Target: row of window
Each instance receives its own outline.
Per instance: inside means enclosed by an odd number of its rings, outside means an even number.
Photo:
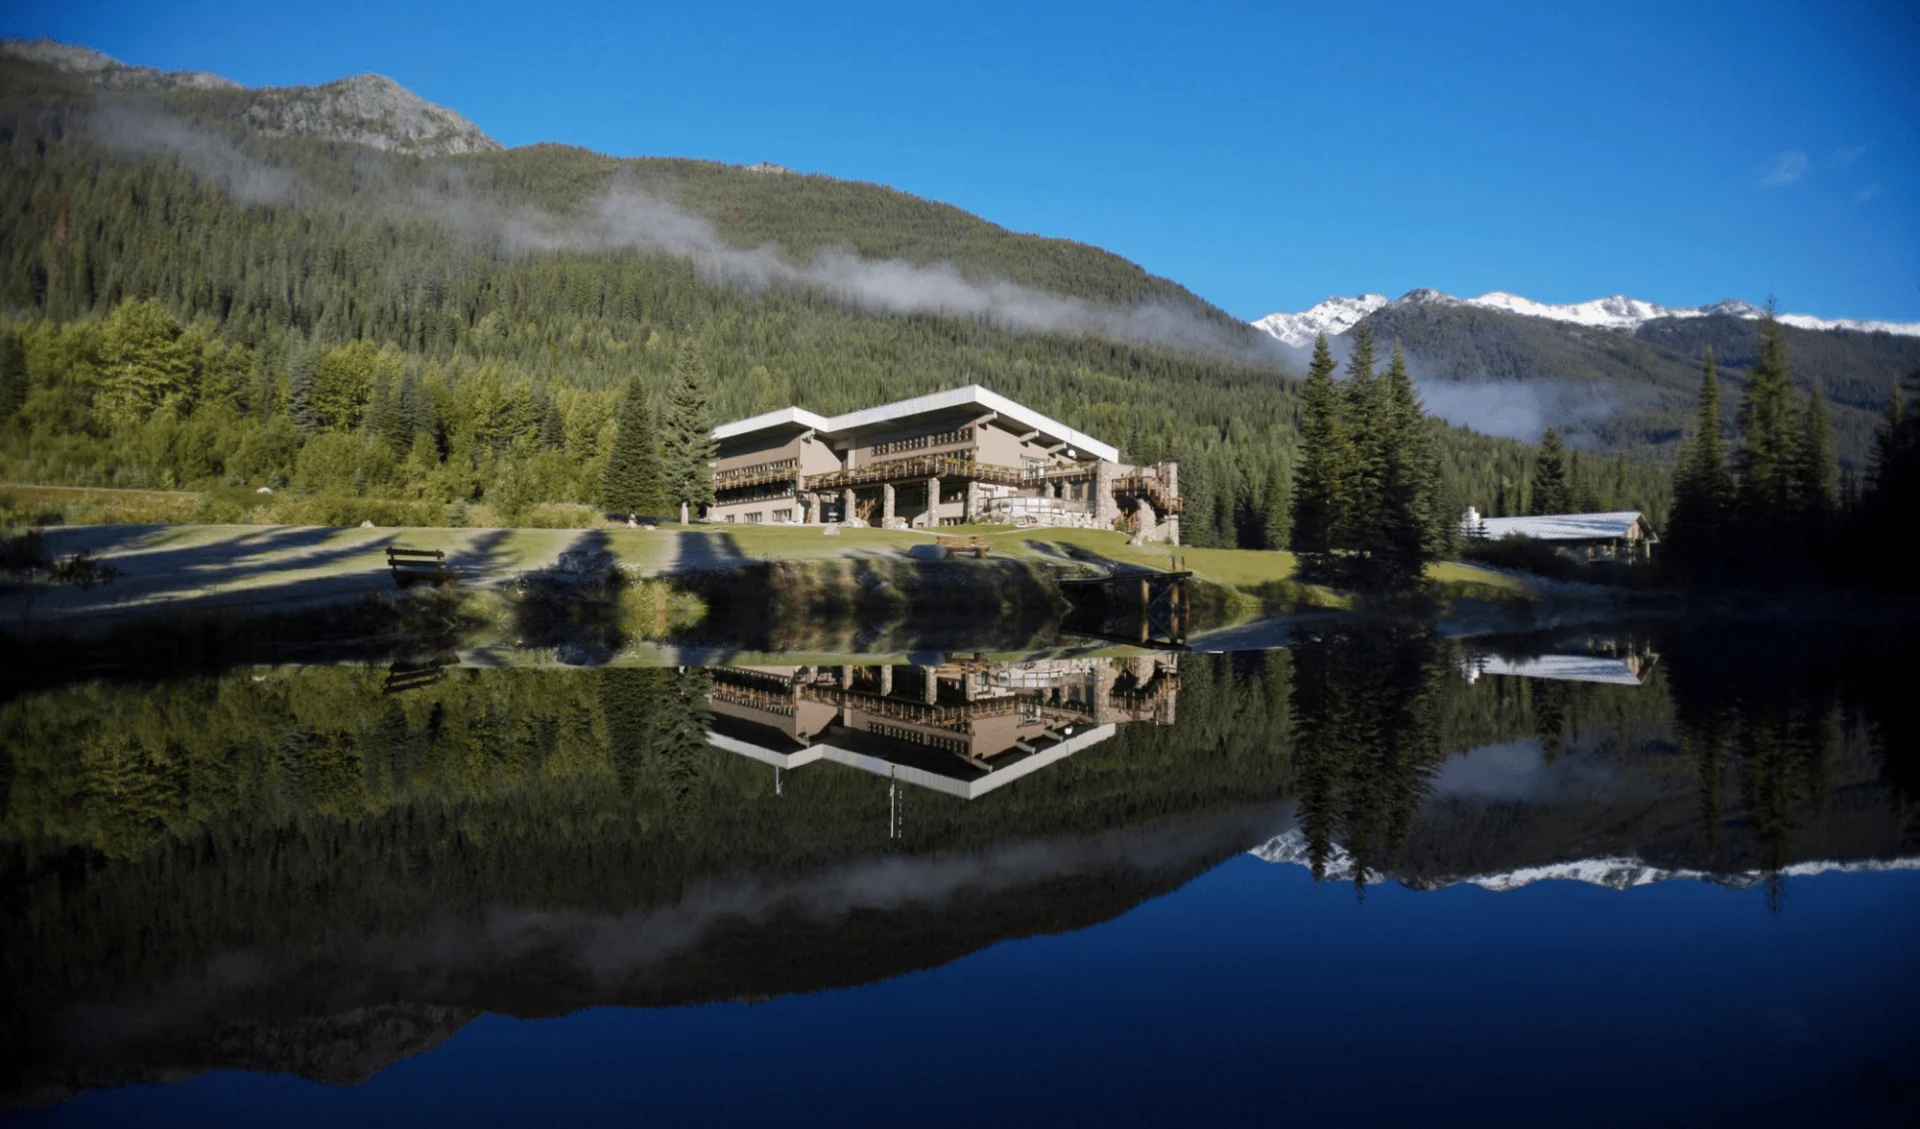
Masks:
[[[715,477],[720,480],[751,475],[771,471],[796,468],[799,464],[798,458],[787,458],[718,472]]]
[[[873,445],[869,452],[874,456],[884,455],[936,446],[942,446],[966,442],[972,439],[974,430],[971,425],[948,433],[901,440]]]
[[[969,747],[964,739],[940,737],[915,730],[870,721],[866,727],[868,732],[902,741],[935,748],[965,756]]]
[[[771,519],[773,523],[793,523],[795,519],[795,510],[791,508],[773,509]],[[766,523],[767,515],[764,511],[753,511],[739,516],[739,520],[745,523],[756,524]],[[734,514],[723,515],[722,521],[726,523],[733,523],[737,520]]]

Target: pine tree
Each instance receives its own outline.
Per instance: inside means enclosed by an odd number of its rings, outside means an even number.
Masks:
[[[1809,389],[1794,452],[1794,497],[1801,522],[1809,527],[1808,532],[1815,533],[1829,522],[1835,511],[1835,484],[1838,474],[1824,392],[1817,384]]]
[[[1276,456],[1271,460],[1269,474],[1262,498],[1263,533],[1266,548],[1274,551],[1289,548],[1291,527],[1290,482],[1289,467],[1282,458]]]
[[[1770,308],[1761,325],[1760,353],[1740,413],[1740,445],[1736,454],[1738,514],[1741,521],[1754,536],[1764,531],[1778,531],[1794,513],[1794,460],[1798,442],[1792,420],[1791,379],[1783,333]]]
[[[1698,572],[1709,567],[1722,551],[1732,494],[1722,437],[1718,378],[1712,348],[1707,349],[1694,431],[1687,441],[1676,466],[1674,508],[1670,524],[1672,550],[1686,568]]]
[[[316,404],[318,360],[313,349],[304,347],[295,350],[291,364],[289,377],[287,411],[288,417],[301,431],[311,434],[320,431],[323,425],[321,414]]]
[[[1533,484],[1528,513],[1536,515],[1569,513],[1575,509],[1573,490],[1570,480],[1565,450],[1557,430],[1549,426],[1543,435],[1534,465]]]
[[[1302,397],[1300,456],[1295,478],[1292,502],[1290,546],[1299,554],[1322,557],[1333,550],[1350,498],[1352,453],[1343,418],[1343,398],[1333,376],[1335,368],[1324,333],[1318,337]]]
[[[5,427],[13,421],[24,406],[28,390],[28,375],[24,345],[18,333],[8,330],[0,333],[0,427]]]
[[[611,511],[636,515],[661,515],[668,508],[652,414],[647,405],[644,389],[637,375],[629,380],[616,416],[616,433],[604,476],[601,494],[603,502]]]
[[[1353,331],[1353,349],[1348,362],[1347,409],[1347,432],[1351,446],[1346,505],[1333,534],[1335,546],[1367,552],[1377,539],[1386,443],[1384,411],[1374,370],[1375,360],[1370,325],[1363,320]]]
[[[697,516],[700,507],[713,503],[712,466],[717,446],[712,436],[714,423],[705,388],[705,366],[696,344],[690,340],[682,344],[675,358],[673,379],[662,429],[662,470],[666,485],[668,502],[674,507],[685,506],[691,511],[689,516]]]
[[[1384,407],[1381,421],[1382,471],[1375,557],[1371,570],[1375,582],[1388,589],[1403,590],[1420,585],[1434,540],[1434,499],[1438,477],[1430,452],[1431,440],[1420,401],[1411,380],[1400,345],[1396,341],[1390,366],[1378,394]]]

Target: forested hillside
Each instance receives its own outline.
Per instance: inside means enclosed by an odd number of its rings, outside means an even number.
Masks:
[[[703,383],[721,420],[792,403],[827,413],[976,381],[1117,444],[1134,461],[1181,460],[1189,542],[1267,546],[1284,505],[1297,423],[1295,384],[1251,329],[1175,285],[1095,247],[1009,232],[961,211],[872,185],[686,160],[621,160],[556,146],[426,157],[256,128],[261,92],[234,87],[102,92],[82,77],[21,59],[0,60],[0,308],[8,322],[0,347],[0,470],[15,480],[96,485],[288,488],[336,500],[341,521],[380,501],[383,521],[529,520],[542,503],[596,503],[620,390],[634,380],[657,405],[676,370]],[[1439,438],[1448,503],[1522,497],[1530,462],[1524,445],[1452,431]],[[1665,471],[1621,464],[1589,478],[1597,504],[1665,511]]]
[[[1630,333],[1519,315],[1450,301],[1407,301],[1393,303],[1367,317],[1376,340],[1401,340],[1422,380],[1481,385],[1490,402],[1523,381],[1559,392],[1553,402],[1567,409],[1556,422],[1585,448],[1626,452],[1636,458],[1667,458],[1691,420],[1702,358],[1711,347],[1726,381],[1732,420],[1759,354],[1759,321],[1727,315],[1654,319]],[[1799,389],[1822,388],[1830,404],[1836,449],[1845,470],[1864,471],[1876,428],[1895,380],[1920,364],[1920,337],[1838,330],[1818,331],[1782,326],[1792,370]]]

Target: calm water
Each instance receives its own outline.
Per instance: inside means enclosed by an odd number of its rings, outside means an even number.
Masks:
[[[1914,637],[1904,629],[1682,630],[1625,627],[1465,641],[1382,624],[1330,629],[1289,649],[1228,655],[1055,653],[1017,664],[920,655],[921,665],[483,670],[434,664],[249,668],[185,681],[74,683],[3,703],[5,1102],[23,1124],[757,1122],[865,1124],[1208,1123],[1912,1124],[1920,1120],[1920,767],[1904,674]]]

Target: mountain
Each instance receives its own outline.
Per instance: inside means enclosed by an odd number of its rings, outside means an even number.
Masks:
[[[1460,299],[1438,291],[1424,289],[1412,291],[1397,302],[1470,306],[1595,328],[1633,331],[1658,320],[1723,316],[1759,320],[1765,311],[1747,302],[1733,298],[1698,307],[1670,307],[1621,295],[1568,304],[1546,304],[1499,290],[1473,298]],[[1310,346],[1317,333],[1344,334],[1365,316],[1394,303],[1380,294],[1366,294],[1353,298],[1332,296],[1301,314],[1274,313],[1250,323],[1291,347]],[[1823,319],[1809,315],[1777,314],[1777,321],[1802,330],[1845,330],[1920,337],[1920,322],[1902,323],[1848,319]]]
[[[1492,434],[1532,440],[1547,426],[1556,426],[1583,451],[1665,458],[1690,425],[1705,349],[1713,348],[1729,401],[1724,417],[1732,426],[1749,370],[1757,358],[1760,310],[1735,300],[1681,310],[1623,297],[1552,307],[1500,292],[1464,300],[1425,288],[1388,302],[1377,295],[1329,299],[1303,314],[1272,314],[1252,324],[1300,354],[1324,325],[1340,354],[1351,326],[1364,316],[1378,342],[1401,342],[1430,409],[1452,423]],[[1920,325],[1826,322],[1800,315],[1781,316],[1794,376],[1803,388],[1822,387],[1830,404],[1838,453],[1849,470],[1864,469],[1881,412],[1896,379],[1920,364]]]
[[[253,89],[207,72],[164,72],[151,68],[126,65],[99,52],[46,39],[0,41],[0,56],[46,66],[110,92],[230,91],[240,102],[240,112],[249,125],[267,135],[298,135],[423,156],[443,156],[498,151],[504,147],[455,111],[427,102],[384,75],[361,74],[318,85]]]
[[[1368,315],[1389,304],[1389,298],[1380,294],[1364,294],[1354,298],[1330,297],[1307,311],[1298,314],[1272,313],[1250,324],[1294,349],[1309,347],[1320,333],[1332,336],[1346,333]]]

